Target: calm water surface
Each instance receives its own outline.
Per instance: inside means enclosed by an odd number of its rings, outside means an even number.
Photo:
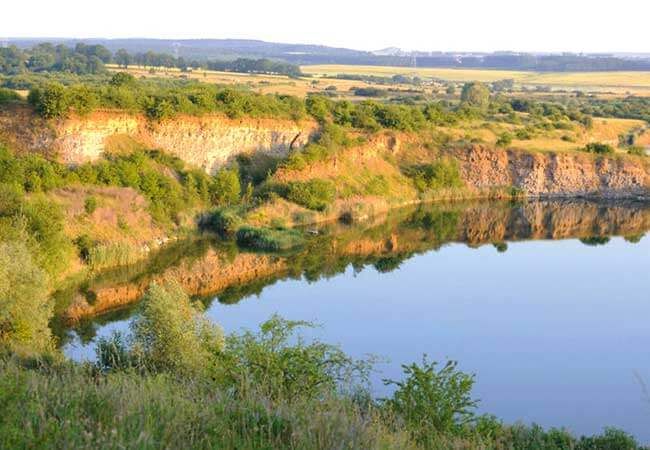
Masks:
[[[303,277],[287,278],[268,283],[258,295],[250,295],[231,305],[212,301],[206,313],[227,331],[254,328],[275,312],[288,319],[316,321],[321,327],[307,334],[341,346],[347,352],[359,358],[369,353],[387,358],[380,364],[372,382],[377,395],[387,394],[380,379],[401,377],[400,365],[421,359],[424,353],[434,360],[455,359],[462,370],[476,373],[475,397],[480,398],[480,411],[492,413],[507,422],[533,422],[546,426],[566,426],[576,434],[600,432],[605,425],[626,429],[646,444],[650,442],[650,399],[644,390],[644,382],[650,386],[650,237],[632,239],[619,237],[580,240],[569,236],[582,233],[585,218],[574,219],[576,230],[561,240],[527,240],[511,228],[521,219],[506,218],[504,236],[513,238],[501,252],[488,242],[468,244],[455,242],[418,250],[387,273],[381,265],[347,265],[342,272],[310,282]],[[73,358],[82,359],[93,357],[93,339],[82,341],[72,330],[64,351]],[[129,317],[94,325],[93,335],[102,336],[128,328]],[[457,235],[468,235],[471,214],[462,214],[455,224]],[[608,228],[612,219],[608,214],[589,226],[594,232]],[[562,225],[557,220],[538,219],[550,234]],[[539,212],[524,213],[531,238],[539,239],[539,234],[531,231],[531,221]],[[555,218],[560,217],[564,208],[554,206]],[[398,234],[398,239],[416,239],[413,235]]]

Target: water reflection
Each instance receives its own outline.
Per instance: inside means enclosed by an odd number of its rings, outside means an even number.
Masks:
[[[105,272],[82,284],[56,293],[57,311],[54,327],[63,346],[76,336],[84,343],[92,342],[98,328],[113,322],[127,319],[133,312],[133,305],[152,281],[177,280],[190,294],[205,298],[208,305],[216,294],[221,303],[232,304],[250,296],[260,294],[264,288],[283,279],[303,279],[312,282],[344,272],[349,265],[357,272],[372,265],[378,272],[385,273],[395,270],[406,260],[418,254],[434,251],[451,242],[464,243],[473,248],[487,244],[492,245],[500,252],[508,252],[508,241],[579,238],[582,243],[592,246],[608,244],[610,236],[622,235],[630,243],[638,242],[650,227],[650,204],[641,202],[601,202],[582,200],[567,201],[503,202],[472,202],[448,204],[434,204],[399,210],[367,222],[351,225],[331,223],[319,228],[319,235],[311,236],[304,247],[282,254],[268,254],[239,251],[233,243],[225,243],[210,237],[198,237],[174,244],[142,263]]]

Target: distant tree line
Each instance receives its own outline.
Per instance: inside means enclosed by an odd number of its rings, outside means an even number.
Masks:
[[[266,59],[255,59],[241,58],[230,61],[222,60],[206,61],[188,60],[165,53],[158,53],[151,51],[132,54],[123,49],[119,49],[114,54],[103,45],[89,45],[82,43],[78,43],[73,47],[68,47],[62,44],[56,45],[48,43],[42,43],[27,49],[22,49],[15,46],[0,49],[0,74],[9,75],[16,75],[32,72],[60,72],[81,75],[106,73],[105,64],[114,63],[124,68],[133,65],[148,67],[154,67],[177,68],[182,70],[195,69],[202,69],[248,73],[278,74],[292,76],[302,76],[299,66],[285,62]]]
[[[626,59],[610,56],[576,55],[572,54],[552,55],[517,54],[490,54],[492,55],[470,56],[442,55],[438,56],[421,56],[416,58],[417,67],[430,67],[477,68],[530,71],[547,71],[551,72],[614,71],[624,70],[629,71],[637,71],[650,70],[650,59]],[[401,65],[412,65],[414,58],[405,58]]]
[[[54,45],[47,43],[41,43],[29,49],[20,49],[14,46],[0,49],[0,73],[8,75],[15,75],[27,72],[65,72],[79,74],[96,74],[106,72],[105,63],[111,62],[112,56],[111,51],[100,45],[88,45],[80,43],[73,48],[62,45]]]
[[[131,54],[123,49],[119,49],[115,54],[114,62],[124,69],[131,65],[136,65],[146,67],[154,67],[177,68],[181,70],[198,69],[246,73],[278,74],[298,77],[302,75],[299,66],[280,61],[276,61],[264,58],[260,59],[239,58],[234,60],[214,60],[208,61],[188,60],[182,57],[175,57],[166,53],[158,53],[151,51],[140,53]]]

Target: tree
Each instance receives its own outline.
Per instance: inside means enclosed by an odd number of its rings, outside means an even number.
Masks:
[[[225,206],[236,204],[239,200],[241,193],[241,186],[238,169],[221,169],[215,174],[211,188],[211,199],[214,205]]]
[[[14,351],[41,352],[52,348],[52,344],[49,323],[52,313],[52,307],[47,297],[47,276],[44,271],[37,266],[24,244],[15,242],[0,242],[0,347],[4,346]]]
[[[38,114],[47,119],[60,117],[66,114],[69,106],[67,97],[65,87],[59,83],[53,82],[41,88],[36,88],[31,90],[28,97],[28,101],[33,105]]]
[[[188,296],[177,283],[170,283],[163,286],[155,284],[151,285],[143,298],[140,313],[131,326],[133,334],[133,353],[141,358],[150,369],[167,370],[190,375],[203,372],[211,366],[214,356],[224,348],[224,336],[221,328],[210,323],[201,313],[200,309],[191,304]]]
[[[489,105],[490,91],[483,83],[477,82],[472,82],[470,83],[466,83],[463,87],[461,95],[461,104],[466,106],[478,108],[485,111]]]
[[[117,87],[130,85],[134,84],[136,80],[135,77],[127,72],[117,72],[111,77],[110,84]]]
[[[119,49],[115,54],[114,60],[119,66],[124,68],[126,69],[132,62],[133,61],[131,55],[124,49]]]

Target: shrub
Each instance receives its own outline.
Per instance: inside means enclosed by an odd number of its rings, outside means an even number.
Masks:
[[[323,211],[334,201],[336,192],[334,183],[328,180],[314,179],[304,182],[289,182],[286,197],[288,200],[312,210]]]
[[[0,105],[15,102],[20,100],[20,96],[13,90],[5,88],[0,88]]]
[[[502,133],[498,138],[496,142],[496,146],[499,147],[507,147],[512,144],[512,142],[513,138],[511,134],[506,132],[507,133]]]
[[[582,150],[589,153],[600,154],[613,154],[615,151],[613,147],[609,144],[597,143],[588,143]]]
[[[47,119],[62,117],[67,114],[69,106],[68,100],[64,86],[59,83],[51,83],[40,88],[36,88],[31,90],[28,96],[28,100],[32,105],[40,116]]]
[[[218,326],[212,324],[202,315],[197,307],[191,304],[189,298],[178,284],[171,283],[163,286],[155,284],[151,285],[143,298],[139,314],[132,324],[134,354],[139,355],[146,366],[150,369],[175,372],[189,375],[203,373],[211,367],[211,359],[224,348],[224,334]]]
[[[222,354],[223,359],[220,365],[224,381],[237,389],[252,389],[273,400],[283,400],[290,403],[299,400],[323,398],[323,395],[335,393],[338,388],[355,380],[364,382],[367,375],[368,365],[362,362],[355,361],[337,347],[317,341],[306,343],[301,339],[296,339],[296,330],[303,327],[313,327],[311,323],[300,321],[289,321],[275,315],[261,325],[259,334],[248,332],[238,335],[229,336],[226,342],[226,351]]]
[[[84,204],[84,209],[86,213],[90,215],[91,214],[96,210],[98,205],[97,198],[93,196],[89,196],[85,199]]]
[[[479,82],[471,82],[465,84],[462,89],[461,96],[461,104],[465,106],[486,110],[489,105],[490,92],[487,86]]]
[[[445,158],[433,163],[417,167],[411,174],[417,189],[422,192],[429,190],[450,189],[463,187],[463,183],[461,179],[459,166],[457,160],[450,158]]]
[[[436,362],[430,362],[424,357],[421,366],[415,363],[402,366],[405,376],[405,381],[385,380],[384,384],[395,386],[396,390],[391,398],[385,401],[385,405],[389,410],[403,419],[407,427],[416,437],[418,441],[425,442],[438,434],[459,432],[464,425],[468,424],[474,420],[474,411],[478,402],[472,399],[470,394],[474,383],[474,376],[458,371],[456,362],[449,361],[438,371]]]
[[[220,169],[214,176],[211,188],[211,199],[213,204],[221,206],[228,206],[238,203],[241,195],[241,186],[238,169]]]
[[[242,218],[237,213],[237,212],[231,209],[219,208],[210,214],[204,224],[205,227],[225,237],[233,237],[242,224]]]
[[[52,305],[48,300],[48,278],[46,274],[36,263],[23,243],[11,242],[0,242],[0,349],[8,348],[14,351],[30,353],[44,352],[52,348],[51,334],[49,324],[52,313]]]
[[[76,242],[82,257],[85,256],[84,260],[92,270],[98,270],[113,267],[125,266],[136,262],[144,255],[141,251],[130,244],[126,242],[115,242],[103,244],[90,243],[90,247],[88,247],[89,242],[85,240]]]

